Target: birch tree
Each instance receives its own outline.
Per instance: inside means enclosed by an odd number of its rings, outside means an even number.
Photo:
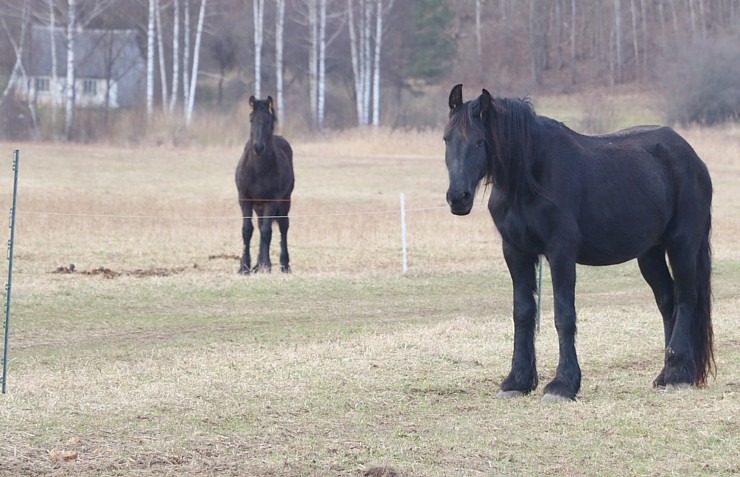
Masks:
[[[622,22],[621,7],[620,0],[614,0],[615,30],[615,41],[616,61],[614,71],[614,83],[621,83],[623,78],[622,71],[623,62],[622,37],[623,39]]]
[[[65,122],[65,137],[68,142],[72,139],[75,111],[76,89],[75,85],[76,79],[75,46],[77,23],[76,0],[68,0],[68,16],[67,39],[67,66],[66,89]]]
[[[372,122],[373,126],[379,126],[380,122],[380,73],[382,42],[383,20],[383,0],[376,0],[376,16],[375,21],[376,25],[375,36],[372,91],[373,99],[373,109]]]
[[[190,86],[188,73],[190,68],[190,41],[191,37],[190,24],[191,21],[190,16],[190,0],[185,0],[184,7],[184,12],[183,25],[184,29],[183,36],[183,51],[182,70],[183,92],[183,101],[184,109],[186,109],[189,102]]]
[[[59,93],[58,68],[57,44],[55,7],[53,0],[48,0],[50,30],[51,70],[51,80],[50,84],[52,111],[52,131],[56,134],[57,129],[59,102],[60,102]]]
[[[179,93],[180,75],[180,56],[179,52],[180,40],[179,34],[180,14],[179,15],[180,0],[173,0],[173,19],[172,52],[172,89],[169,107],[170,114],[174,113],[177,102],[177,97]]]
[[[357,4],[359,12],[355,14],[355,0],[348,0],[347,7],[347,16],[349,25],[351,61],[353,73],[358,125],[363,126],[371,124],[380,125],[381,85],[381,63],[383,28],[383,19],[391,10],[394,0],[387,1],[381,0],[358,0]]]
[[[154,66],[155,44],[155,16],[156,0],[148,0],[148,7],[147,50],[146,85],[146,106],[147,120],[151,121],[153,116],[154,98]],[[70,8],[74,1],[70,1]]]
[[[253,4],[254,42],[254,72],[255,78],[254,89],[254,93],[257,98],[262,98],[261,88],[262,66],[262,56],[263,40],[264,36],[263,32],[264,6],[264,0],[253,0]]]
[[[277,107],[278,114],[283,114],[284,108],[283,74],[284,34],[285,6],[285,0],[276,0],[276,11],[275,42],[275,51],[276,59],[275,63]]]
[[[161,19],[161,6],[159,0],[155,0],[155,25],[157,44],[157,54],[159,62],[162,106],[166,110],[168,103],[168,95],[167,72],[164,51],[164,36],[162,20]]]
[[[191,124],[193,113],[199,63],[199,56],[202,33],[206,8],[207,0],[201,0],[200,10],[196,32],[195,43],[193,50],[193,56],[192,73],[190,83],[190,90],[188,96],[188,102],[185,111],[185,119],[188,126]]]

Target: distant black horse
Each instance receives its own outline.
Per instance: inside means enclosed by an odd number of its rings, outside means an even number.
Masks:
[[[271,271],[271,264],[269,250],[272,234],[272,226],[273,218],[277,221],[281,236],[281,250],[280,257],[281,271],[290,272],[287,238],[289,223],[288,214],[291,204],[291,196],[294,186],[294,177],[291,146],[283,137],[273,134],[274,126],[277,121],[274,110],[272,98],[268,96],[267,100],[257,100],[252,95],[248,100],[252,110],[250,116],[251,130],[250,135],[236,169],[235,177],[243,219],[242,234],[244,245],[244,250],[239,269],[239,273],[247,274],[251,271]],[[260,245],[257,265],[251,269],[250,242],[254,228],[252,221],[253,209],[257,216],[260,233]]]
[[[591,265],[610,265],[637,258],[642,275],[652,289],[663,320],[665,336],[665,359],[663,369],[653,383],[657,387],[703,386],[714,369],[710,276],[711,272],[710,242],[712,183],[706,166],[686,141],[669,127],[643,126],[595,137],[578,134],[559,122],[536,114],[528,100],[493,98],[485,88],[478,98],[463,103],[462,84],[452,88],[449,98],[450,118],[444,134],[449,182],[447,201],[454,215],[469,214],[478,185],[483,179],[492,186],[488,208],[503,241],[503,252],[513,283],[514,346],[511,370],[500,386],[499,398],[531,393],[538,385],[534,343],[536,305],[533,294],[536,289],[535,266],[541,254],[549,261],[553,286],[555,323],[559,340],[559,361],[554,379],[544,388],[545,400],[575,399],[582,381],[575,346],[576,322],[575,301],[576,263]],[[666,265],[666,252],[673,274]]]

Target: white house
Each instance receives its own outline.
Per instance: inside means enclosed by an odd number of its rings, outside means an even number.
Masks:
[[[80,107],[131,107],[143,103],[145,99],[146,66],[144,57],[139,46],[136,30],[77,30],[75,38],[75,72],[76,104]],[[28,84],[19,85],[18,93],[22,95],[30,94],[31,99],[40,104],[49,103],[53,100],[53,90],[56,89],[58,103],[62,103],[65,95],[67,68],[67,33],[65,28],[51,28],[47,26],[33,25],[25,61]],[[57,71],[57,83],[55,89],[52,72],[52,34],[55,42]]]

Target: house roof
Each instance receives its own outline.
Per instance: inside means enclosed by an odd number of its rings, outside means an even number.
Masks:
[[[74,48],[76,68],[76,77],[81,78],[117,79],[128,75],[132,70],[144,68],[144,58],[137,42],[137,34],[135,30],[112,30],[91,29],[77,31]],[[53,28],[41,25],[33,25],[31,31],[28,68],[29,76],[52,76],[52,32],[55,40],[57,59],[57,76],[64,76],[67,72],[67,35],[66,28],[60,27]]]

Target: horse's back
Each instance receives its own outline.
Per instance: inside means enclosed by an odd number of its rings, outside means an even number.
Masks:
[[[663,126],[639,126],[608,134],[593,136],[577,135],[574,140],[577,144],[577,163],[579,184],[571,187],[578,191],[574,196],[576,210],[580,211],[577,218],[583,241],[579,256],[579,263],[594,264],[618,263],[638,256],[654,244],[662,241],[679,227],[686,227],[687,221],[701,222],[701,216],[708,213],[711,197],[711,183],[706,167],[687,141],[671,128]]]

